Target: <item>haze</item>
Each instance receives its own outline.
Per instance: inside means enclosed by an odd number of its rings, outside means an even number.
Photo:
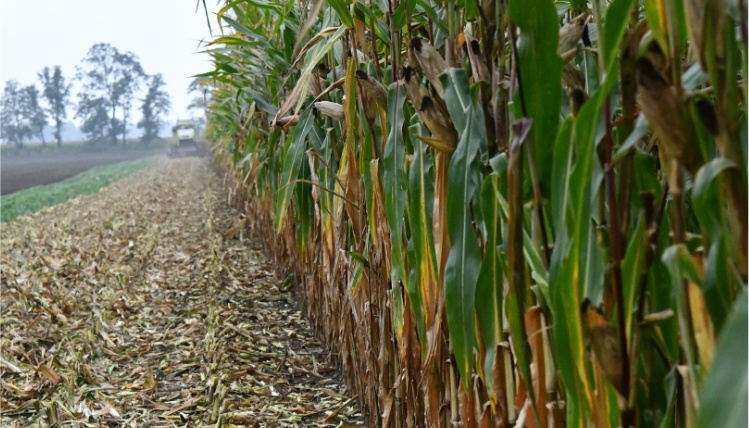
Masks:
[[[202,3],[196,14],[196,1],[178,0],[65,0],[0,0],[0,81],[3,86],[8,79],[16,79],[23,86],[38,82],[37,73],[47,66],[61,65],[66,79],[73,79],[76,68],[91,46],[96,43],[110,43],[121,51],[130,51],[139,57],[145,72],[149,74],[162,73],[167,84],[166,89],[171,96],[172,106],[169,116],[165,118],[169,122],[189,116],[187,109],[192,97],[186,94],[191,75],[209,70],[208,55],[198,53],[200,39],[209,35]],[[77,88],[74,87],[72,101],[77,103]],[[139,112],[134,109],[132,119],[138,120]],[[74,116],[74,107],[68,110],[69,119]],[[216,29],[214,13],[211,24]]]

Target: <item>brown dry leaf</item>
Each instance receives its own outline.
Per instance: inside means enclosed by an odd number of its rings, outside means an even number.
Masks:
[[[152,391],[156,386],[156,382],[153,376],[153,373],[149,370],[148,375],[147,373],[146,379],[142,387],[143,392],[144,391]]]
[[[716,345],[716,341],[714,329],[707,307],[707,303],[702,289],[693,282],[689,281],[689,298],[692,322],[694,327],[694,335],[698,350],[700,359],[700,363],[706,371],[709,371]],[[700,257],[697,262],[699,271],[704,277],[704,270],[703,261]]]
[[[235,224],[228,230],[222,234],[223,239],[224,238],[228,238],[233,236],[240,232],[245,226],[246,224],[246,218],[244,215],[240,215],[239,218]]]
[[[39,393],[29,385],[26,385],[22,387],[18,387],[15,385],[4,381],[0,381],[0,385],[3,387],[3,391],[7,391],[14,396],[18,398],[23,400],[33,398]]]
[[[536,410],[541,427],[547,427],[547,411],[546,407],[547,397],[546,366],[547,362],[545,360],[546,353],[544,347],[545,343],[544,338],[545,332],[543,320],[543,312],[539,306],[535,306],[528,309],[525,314],[525,324],[532,355],[532,380],[536,403]]]
[[[54,386],[58,385],[62,379],[60,375],[54,371],[51,367],[41,364],[36,370],[44,375],[52,384]]]
[[[7,360],[1,356],[0,357],[0,366],[4,367],[6,369],[10,370],[15,373],[22,373],[23,371],[15,365]]]

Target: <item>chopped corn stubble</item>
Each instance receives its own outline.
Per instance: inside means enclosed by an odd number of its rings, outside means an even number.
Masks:
[[[331,367],[329,355],[298,310],[289,291],[280,291],[281,283],[258,244],[246,238],[238,211],[227,207],[221,181],[206,160],[190,158],[161,162],[102,190],[2,225],[1,283],[2,336],[0,340],[0,426],[71,424],[97,426],[316,426],[363,425],[355,397],[349,397],[337,370]]]

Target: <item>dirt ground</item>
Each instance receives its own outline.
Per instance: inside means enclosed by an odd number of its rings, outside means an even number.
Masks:
[[[303,426],[348,427],[363,425],[355,397],[348,396],[339,372],[331,366],[331,358],[297,308],[290,290],[294,281],[279,279],[258,245],[244,235],[240,213],[226,206],[221,181],[204,158],[164,160],[91,195],[83,196],[2,225],[3,246],[0,255],[0,315],[3,333],[0,342],[0,427],[42,426],[299,427]]]
[[[163,150],[134,151],[118,151],[94,153],[59,153],[27,154],[3,153],[0,162],[0,193],[4,195],[33,186],[53,183],[83,172],[95,166],[111,164],[151,156],[165,155]]]

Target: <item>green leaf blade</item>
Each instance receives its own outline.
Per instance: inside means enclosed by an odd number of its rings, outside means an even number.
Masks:
[[[450,162],[448,173],[448,187],[447,210],[448,231],[451,247],[445,270],[445,293],[448,327],[462,384],[466,391],[470,391],[470,376],[473,364],[473,350],[475,339],[475,292],[481,261],[478,238],[473,228],[471,213],[471,203],[479,189],[477,155],[479,146],[485,139],[484,133],[483,116],[473,105],[468,111],[466,125],[461,138]]]

